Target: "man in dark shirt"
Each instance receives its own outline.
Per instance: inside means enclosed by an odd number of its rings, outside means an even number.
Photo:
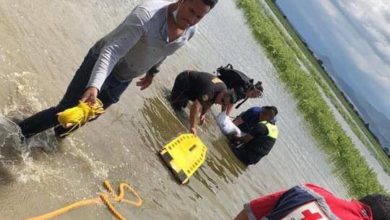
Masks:
[[[257,106],[255,107],[249,108],[249,109],[242,113],[234,119],[233,123],[243,132],[248,133],[252,127],[253,127],[261,121],[260,117],[264,108],[274,108],[274,111],[277,112],[276,107],[272,106],[259,107]],[[269,121],[273,124],[277,123],[276,122],[276,117]]]
[[[212,74],[203,72],[191,71],[184,71],[176,77],[174,85],[172,89],[170,100],[172,107],[176,110],[180,110],[185,107],[186,107],[189,101],[192,101],[193,103],[190,110],[190,123],[191,125],[190,132],[196,134],[196,130],[195,126],[196,122],[196,118],[201,108],[200,121],[201,126],[205,121],[205,114],[210,108],[213,104],[217,104],[221,105],[225,108],[230,102],[231,92],[228,91],[226,86],[219,78]]]
[[[250,129],[249,133],[241,137],[233,137],[233,140],[243,142],[239,146],[232,149],[234,154],[246,165],[256,164],[263,157],[269,153],[275,143],[278,136],[278,130],[276,126],[271,123],[272,119],[277,115],[277,108],[272,106],[263,107],[262,113],[259,118],[259,122],[254,126]]]

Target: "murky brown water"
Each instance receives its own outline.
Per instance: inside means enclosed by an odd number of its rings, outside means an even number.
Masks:
[[[96,197],[102,189],[101,184],[105,179],[111,180],[115,186],[123,181],[132,184],[146,201],[140,209],[121,204],[117,206],[121,213],[130,219],[231,219],[241,209],[244,202],[261,194],[309,181],[325,186],[341,196],[346,194],[341,182],[332,171],[328,161],[306,129],[303,120],[298,114],[293,99],[280,84],[271,65],[251,36],[240,11],[235,6],[233,0],[223,0],[200,26],[198,33],[189,45],[167,60],[153,86],[146,91],[141,92],[133,84],[124,94],[120,103],[114,106],[100,119],[86,126],[71,137],[57,144],[50,132],[34,138],[29,146],[57,146],[57,150],[49,154],[34,147],[30,152],[18,153],[9,146],[10,140],[0,148],[0,219],[20,219],[48,212],[80,199]],[[0,110],[3,115],[16,118],[22,115],[29,115],[48,106],[56,104],[88,49],[95,41],[122,21],[137,2],[129,1],[88,0],[84,1],[36,0],[28,2],[20,0],[0,0]],[[254,77],[263,81],[266,92],[264,99],[247,102],[240,110],[244,110],[252,105],[276,105],[280,111],[278,122],[280,137],[271,153],[255,166],[245,169],[234,157],[228,148],[227,143],[213,121],[213,116],[219,111],[216,107],[208,117],[208,124],[200,129],[199,135],[209,148],[206,162],[194,176],[187,186],[178,185],[157,155],[159,148],[180,133],[186,132],[186,115],[177,117],[168,104],[166,96],[177,73],[185,69],[196,69],[210,72],[229,61]],[[92,206],[71,212],[58,219],[112,219],[112,215],[102,206]]]

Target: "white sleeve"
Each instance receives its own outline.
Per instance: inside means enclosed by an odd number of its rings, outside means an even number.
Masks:
[[[223,134],[228,135],[235,135],[239,137],[243,136],[241,131],[232,121],[229,116],[227,116],[225,111],[220,113],[219,114],[216,119],[218,125],[223,133]]]

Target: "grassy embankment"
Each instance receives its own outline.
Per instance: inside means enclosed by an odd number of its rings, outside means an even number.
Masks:
[[[265,0],[270,8],[288,33],[288,34],[294,41],[286,41],[294,51],[297,56],[302,62],[309,72],[314,78],[319,86],[320,86],[332,103],[337,109],[346,121],[356,135],[362,142],[375,156],[382,166],[385,171],[390,175],[390,160],[383,150],[378,140],[374,137],[372,133],[366,126],[364,122],[359,115],[357,115],[354,109],[344,95],[338,88],[328,74],[309,50],[305,44],[298,35],[296,31],[286,19],[272,0]]]
[[[296,56],[298,56],[290,46],[278,27],[265,13],[257,0],[237,0],[237,5],[243,9],[247,19],[252,28],[254,36],[265,49],[268,57],[276,68],[280,78],[285,84],[296,99],[298,108],[310,127],[314,136],[319,140],[324,150],[329,154],[337,169],[338,174],[340,174],[347,186],[349,193],[353,196],[359,197],[371,193],[385,192],[383,187],[378,181],[376,174],[367,164],[353,144],[352,141],[337,122],[329,107],[323,98],[317,84],[314,76],[306,73],[303,69]]]

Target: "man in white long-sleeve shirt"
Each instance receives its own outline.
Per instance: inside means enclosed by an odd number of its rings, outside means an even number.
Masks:
[[[54,127],[56,135],[61,136],[67,131],[59,125],[56,114],[70,107],[77,105],[80,99],[94,105],[98,97],[102,101],[105,109],[114,103],[118,102],[120,97],[132,80],[146,72],[145,76],[136,83],[142,90],[146,88],[152,83],[154,75],[159,72],[158,68],[165,58],[173,53],[188,42],[195,33],[197,23],[214,7],[218,0],[180,0],[174,3],[158,0],[150,0],[135,7],[122,24],[100,40],[91,48],[67,89],[63,98],[57,106],[42,111],[19,123],[23,135],[27,138],[47,129]]]

